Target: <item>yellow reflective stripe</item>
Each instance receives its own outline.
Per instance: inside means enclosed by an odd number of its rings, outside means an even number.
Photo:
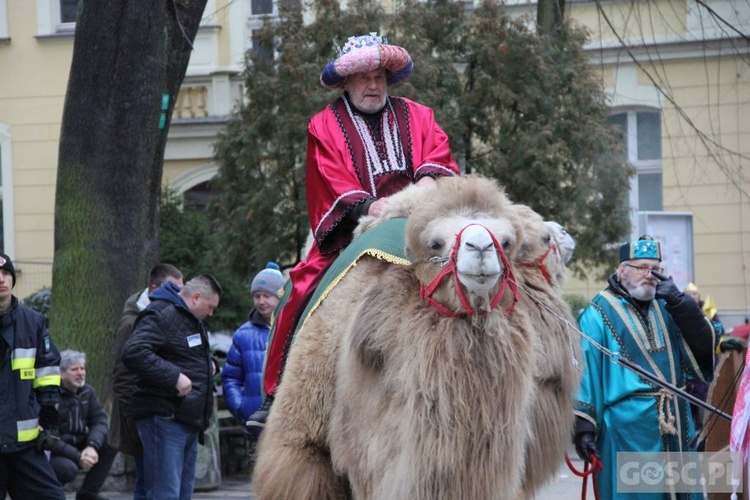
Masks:
[[[39,388],[45,386],[59,386],[61,383],[61,379],[60,375],[50,375],[43,377],[38,377],[34,379],[33,386],[34,389]]]
[[[18,442],[27,442],[32,441],[38,438],[39,434],[39,428],[25,431],[18,431]]]
[[[27,358],[16,357],[12,359],[12,370],[17,370],[24,369],[33,368],[35,363],[35,357]]]
[[[18,442],[26,442],[35,440],[39,435],[38,418],[33,419],[23,420],[17,422]]]

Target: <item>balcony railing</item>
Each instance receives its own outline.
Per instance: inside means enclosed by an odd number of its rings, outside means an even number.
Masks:
[[[243,97],[243,88],[241,76],[222,73],[210,76],[192,77],[186,77],[176,99],[173,114],[173,121],[225,117],[229,116],[237,107]]]

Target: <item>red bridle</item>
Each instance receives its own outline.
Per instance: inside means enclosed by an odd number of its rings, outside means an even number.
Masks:
[[[523,267],[532,268],[536,267],[539,268],[548,285],[552,286],[552,278],[547,267],[544,263],[550,251],[554,249],[558,259],[562,261],[557,244],[552,244],[539,258],[531,262],[523,263],[519,264]]]
[[[456,267],[456,259],[463,232],[470,226],[479,224],[474,223],[466,226],[456,235],[449,259],[445,265],[427,288],[420,284],[420,298],[424,299],[427,303],[443,315],[451,317],[472,317],[475,312],[468,300],[459,279]],[[485,227],[492,239],[495,248],[505,268],[501,278],[501,283],[490,304],[490,310],[495,309],[501,300],[506,288],[509,287],[513,294],[513,300],[507,311],[509,316],[518,300],[518,291],[510,264],[502,248],[492,233]],[[463,310],[452,311],[433,299],[432,296],[445,278],[451,274],[453,275],[455,285]],[[484,315],[488,313],[483,310]]]

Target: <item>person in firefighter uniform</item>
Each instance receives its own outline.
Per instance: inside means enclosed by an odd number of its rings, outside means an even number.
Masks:
[[[65,499],[65,493],[57,479],[44,451],[54,449],[59,443],[57,404],[59,400],[60,372],[59,367],[60,355],[49,334],[42,315],[22,305],[12,293],[16,278],[15,268],[7,255],[0,253],[0,381],[0,473],[0,500],[9,495],[11,499]]]

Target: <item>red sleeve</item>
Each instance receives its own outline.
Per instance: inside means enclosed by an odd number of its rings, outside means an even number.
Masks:
[[[362,186],[349,158],[347,146],[331,111],[327,108],[314,116],[308,126],[307,163],[306,168],[306,182],[308,213],[315,240],[323,254],[334,252],[347,245],[354,228],[343,228],[341,224],[347,224],[345,217],[352,208],[373,197]]]
[[[426,175],[437,176],[447,176],[460,175],[460,170],[451,153],[448,136],[435,120],[433,110],[412,101],[407,100],[412,124],[412,133],[418,132],[412,139],[414,149],[413,154],[414,176],[415,182]]]

